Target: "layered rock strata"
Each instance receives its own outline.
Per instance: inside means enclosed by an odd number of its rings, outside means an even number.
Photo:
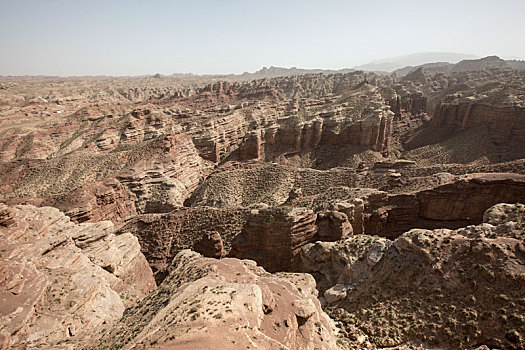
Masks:
[[[96,349],[120,348],[193,349],[208,349],[212,348],[229,349],[249,348],[280,349],[337,349],[334,325],[322,310],[316,296],[315,282],[310,275],[285,273],[270,275],[251,261],[226,258],[221,260],[205,258],[194,252],[183,250],[175,257],[173,270],[156,291],[128,310],[117,326],[105,334],[97,343]]]
[[[331,110],[315,113],[308,120],[295,122],[293,117],[282,119],[278,123],[246,133],[239,147],[239,160],[255,159],[272,160],[283,154],[291,154],[315,150],[321,146],[330,147],[355,145],[379,152],[387,152],[392,132],[393,113],[386,107],[376,109],[372,111],[366,111],[356,112],[352,106],[336,106]],[[364,113],[357,116],[351,116],[356,113]]]
[[[113,235],[113,225],[108,221],[76,225],[57,209],[49,207],[19,206],[14,207],[0,206],[1,217],[8,216],[10,224],[0,228],[1,245],[0,266],[1,285],[0,292],[0,344],[3,349],[27,347],[53,347],[68,340],[88,338],[103,325],[118,321],[127,307],[153,290],[156,286],[151,269],[141,252],[137,239],[130,234]]]
[[[315,224],[317,216],[313,211],[303,208],[278,207],[265,209],[252,209],[241,233],[236,236],[232,242],[232,248],[228,256],[244,259],[245,258],[252,259],[269,271],[295,271],[298,265],[300,248],[307,243],[314,241],[318,233],[318,229]]]
[[[431,121],[431,125],[435,127],[450,126],[463,130],[483,125],[488,125],[491,140],[497,145],[504,146],[510,143],[523,144],[525,141],[525,108],[517,106],[512,106],[492,105],[484,103],[468,102],[455,103],[444,103],[438,106]]]

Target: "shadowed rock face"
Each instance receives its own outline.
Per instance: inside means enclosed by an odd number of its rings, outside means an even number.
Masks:
[[[415,227],[431,229],[441,227],[454,229],[469,224],[477,224],[482,222],[484,212],[493,205],[503,202],[513,203],[522,201],[525,196],[525,175],[500,173],[496,174],[473,174],[459,177],[447,183],[431,189],[405,195],[389,195],[384,202],[371,203],[370,215],[366,224],[365,232],[376,234],[393,239],[405,231]]]
[[[250,258],[269,271],[295,271],[298,263],[298,254],[302,246],[316,238],[318,229],[315,223],[317,216],[313,211],[302,208],[295,208],[284,207],[268,209],[253,209],[241,233],[234,238],[229,256],[243,259]]]
[[[344,213],[337,211],[329,211],[331,212],[322,213],[318,214],[316,225],[318,226],[318,236],[319,240],[324,241],[335,241],[339,240],[344,239],[353,234],[353,230],[352,226],[348,220],[348,216]]]
[[[516,145],[525,142],[525,108],[516,106],[503,106],[472,102],[463,102],[456,104],[443,104],[437,107],[432,120],[432,125],[436,127],[451,126],[461,129],[466,129],[485,124],[489,124],[489,132],[491,140],[497,145],[502,146]]]
[[[113,235],[113,225],[108,221],[76,225],[55,208],[47,207],[21,206],[11,207],[1,206],[1,217],[9,217],[8,224],[0,228],[0,274],[1,278],[0,299],[0,333],[2,349],[22,347],[52,346],[71,337],[89,338],[99,327],[116,321],[123,315],[124,309],[146,295],[156,287],[150,267],[142,254],[136,237],[130,234]]]
[[[200,239],[196,241],[192,249],[206,257],[215,258],[221,258],[225,255],[224,250],[222,239],[219,233],[215,231],[210,232],[205,232]]]
[[[118,233],[130,232],[138,238],[142,251],[155,274],[156,279],[159,284],[169,273],[172,259],[182,250],[194,248],[195,244],[203,239],[203,236],[214,231],[219,235],[223,250],[223,255],[229,254],[233,239],[242,230],[249,212],[249,208],[222,208],[199,207],[195,208],[179,208],[169,213],[139,215],[128,221],[119,229]],[[218,237],[210,236],[211,241],[206,237],[205,242],[200,243],[201,248],[206,248],[205,252],[211,253],[210,244],[218,244]]]
[[[172,272],[158,289],[126,312],[118,325],[100,339],[94,348],[101,349],[115,348],[154,347],[160,349],[235,349],[253,347],[268,349],[337,349],[333,323],[322,310],[316,296],[315,282],[310,275],[285,273],[274,275],[268,273],[251,261],[226,258],[221,260],[204,258],[195,252],[183,250],[174,259]]]

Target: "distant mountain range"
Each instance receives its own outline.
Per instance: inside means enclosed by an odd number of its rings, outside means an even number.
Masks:
[[[476,56],[468,54],[443,52],[423,52],[421,53],[416,53],[403,56],[394,57],[377,60],[375,60],[366,64],[354,67],[354,69],[359,70],[381,72],[392,72],[398,69],[408,66],[418,66],[423,64],[439,62],[454,63],[464,60],[477,58]]]
[[[245,76],[249,75],[250,77],[255,79],[262,78],[269,78],[281,76],[288,76],[310,74],[316,74],[320,73],[325,74],[346,73],[351,72],[356,70],[347,68],[337,70],[321,69],[303,69],[295,67],[289,68],[285,68],[272,66],[270,67],[265,67],[253,73],[244,73],[241,75]]]
[[[359,70],[381,74],[393,74],[400,78],[421,67],[428,73],[443,73],[448,74],[454,72],[469,71],[487,68],[504,68],[525,70],[525,60],[503,59],[497,56],[489,56],[482,58],[477,58],[473,55],[457,53],[437,52],[422,52],[408,55],[377,60],[363,65],[335,70],[329,69],[306,69],[294,67],[288,68],[272,66],[263,68],[252,73],[247,72],[240,74],[215,74],[201,75],[190,73],[174,73],[167,76],[159,74],[141,76],[156,78],[168,77],[198,81],[219,80],[244,81],[258,79],[293,76],[308,74],[343,74]],[[78,77],[24,76],[0,76],[4,80],[34,80],[73,79]],[[103,79],[115,77],[109,76],[84,76],[83,78]]]
[[[204,77],[216,79],[235,80],[249,80],[280,77],[302,75],[309,74],[323,74],[348,73],[356,70],[347,68],[338,70],[322,69],[305,69],[294,67],[288,68],[271,66],[269,67],[265,67],[253,73],[245,72],[241,74],[230,74],[204,75],[198,77]],[[175,74],[170,75],[176,77],[197,77],[196,75],[175,73]]]
[[[428,63],[416,66],[406,66],[391,73],[397,77],[398,79],[421,68],[426,72],[431,74],[438,73],[450,74],[456,72],[463,72],[487,69],[514,69],[525,70],[525,61],[521,60],[504,60],[497,56],[488,56],[483,58],[468,60],[463,60],[455,64],[444,62]]]
[[[317,69],[303,69],[295,67],[290,68],[276,67],[265,67],[253,73],[244,73],[240,75],[230,75],[214,76],[214,78],[223,79],[248,80],[319,73],[325,74],[346,73],[358,70],[368,71],[380,74],[394,74],[398,77],[402,77],[420,67],[429,73],[437,73],[439,72],[447,74],[454,72],[470,71],[491,68],[525,69],[525,61],[519,60],[504,60],[497,56],[489,56],[482,58],[474,58],[477,56],[457,53],[435,52],[429,52],[427,53],[419,53],[386,59],[378,60],[359,66],[337,70]]]

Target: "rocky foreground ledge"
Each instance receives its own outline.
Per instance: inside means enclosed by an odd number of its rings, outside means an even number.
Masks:
[[[171,273],[157,289],[152,271],[140,249],[137,238],[129,233],[113,234],[113,224],[109,222],[75,224],[56,208],[22,205],[10,207],[0,204],[0,349],[49,348],[147,349],[152,348],[175,349],[236,349],[240,348],[289,349],[337,349],[335,324],[321,308],[317,295],[316,284],[311,275],[286,273],[270,274],[250,260],[205,258],[189,250],[183,250],[173,259]]]
[[[428,230],[412,229],[393,240],[367,235],[355,235],[341,241],[311,243],[302,248],[303,271],[312,273],[322,294],[321,299],[329,313],[342,327],[341,333],[348,339],[348,344],[357,348],[369,348],[399,346],[403,344],[419,344],[420,348],[469,349],[483,345],[499,349],[523,349],[525,345],[525,242],[525,206],[521,204],[498,204],[485,211],[483,223],[455,230],[445,229]]]
[[[75,224],[56,208],[27,206],[8,207],[0,203],[0,349],[52,348],[69,339],[86,339],[102,326],[120,320],[125,309],[150,292],[156,287],[152,272],[140,249],[137,238],[131,234],[113,235],[113,223],[106,221],[95,223]]]
[[[140,250],[137,238],[128,233],[114,233],[111,222],[75,224],[56,208],[0,205],[0,287],[0,349],[42,348],[71,349],[256,349],[358,349],[395,348],[406,349],[459,348],[485,348],[523,349],[525,326],[525,207],[521,204],[498,204],[485,211],[483,223],[458,229],[413,229],[392,240],[383,237],[355,234],[338,241],[309,243],[300,249],[298,268],[306,273],[267,272],[253,261],[233,258],[214,259],[186,249],[179,252],[172,261],[169,275],[156,288],[152,272]]]

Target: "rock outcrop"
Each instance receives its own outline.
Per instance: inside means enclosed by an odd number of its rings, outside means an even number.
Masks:
[[[219,250],[219,237],[223,249],[221,256],[228,254],[231,248],[233,239],[242,230],[251,209],[243,208],[222,208],[198,207],[196,208],[179,208],[168,213],[160,214],[149,214],[139,215],[128,221],[119,229],[118,233],[130,232],[138,238],[141,249],[155,274],[158,284],[169,274],[171,262],[178,252],[184,249],[196,248],[195,244],[200,241],[198,250],[204,254],[211,253],[210,247],[218,254]],[[208,240],[208,233],[212,234]],[[218,233],[218,238],[213,232]]]
[[[491,206],[501,202],[514,203],[522,201],[525,196],[525,176],[511,173],[483,174],[466,175],[451,179],[446,183],[427,190],[407,194],[389,195],[381,200],[369,204],[367,218],[365,224],[365,232],[391,238],[395,238],[404,231],[417,227],[430,229],[442,227],[453,229],[470,224],[478,224],[482,222],[484,212]]]
[[[253,260],[270,272],[279,271],[295,271],[300,261],[300,248],[307,243],[314,241],[318,233],[318,229],[315,224],[317,216],[313,211],[303,208],[278,207],[266,209],[253,209],[250,214],[241,233],[236,236],[232,243],[232,248],[228,256],[243,259],[247,258]]]
[[[455,230],[441,229],[434,230],[414,229],[403,234],[393,241],[373,236],[359,235],[337,242],[319,242],[304,246],[302,252],[302,270],[313,274],[325,296],[325,300],[344,309],[332,309],[331,315],[338,320],[352,320],[344,322],[343,331],[351,340],[364,336],[378,346],[398,346],[410,341],[436,347],[453,348],[464,348],[483,345],[500,348],[517,349],[525,347],[525,320],[521,316],[525,311],[522,295],[525,278],[525,247],[523,241],[523,225],[525,212],[523,205],[499,204],[486,211],[485,218],[488,222]]]
[[[117,325],[97,342],[96,349],[121,348],[191,349],[243,349],[247,348],[282,349],[337,349],[334,325],[322,310],[316,296],[315,282],[310,275],[285,273],[270,275],[251,261],[227,258],[220,260],[205,258],[194,252],[183,250],[175,257],[173,270],[156,291],[128,310]]]
[[[525,77],[522,63],[490,57],[456,64],[436,63],[404,68],[391,75],[359,72],[328,74],[270,68],[259,73],[217,77],[188,75],[127,77],[0,77],[0,292],[0,343],[2,348],[217,348],[336,349],[330,323],[319,309],[311,277],[286,272],[308,271],[318,280],[319,300],[338,322],[344,337],[337,340],[347,348],[459,348],[480,347],[524,349],[523,319],[524,209],[519,203],[525,198]],[[253,259],[274,276],[243,259]]]
[[[102,326],[117,321],[127,307],[146,295],[156,287],[152,272],[140,250],[137,239],[130,234],[113,235],[113,225],[108,221],[76,225],[57,209],[49,207],[19,206],[8,208],[4,206],[0,209],[3,214],[9,211],[11,224],[0,228],[1,261],[0,268],[0,345],[2,349],[29,347],[53,347],[68,340],[87,339]]]
[[[225,255],[224,250],[222,239],[219,233],[215,231],[210,232],[204,232],[201,238],[194,243],[193,250],[201,254],[206,257],[215,258],[221,259]]]
[[[117,225],[121,224],[127,219],[137,214],[135,206],[135,196],[130,193],[119,181],[113,178],[109,178],[99,182],[88,184],[63,196],[47,198],[43,200],[38,204],[42,206],[52,206],[60,209],[75,222],[79,223],[86,222],[96,222],[108,220]]]
[[[461,130],[463,130],[483,125],[489,125],[489,134],[492,142],[499,146],[517,145],[525,143],[525,108],[518,106],[513,106],[491,105],[487,103],[479,102],[468,102],[444,103],[437,107],[430,124],[435,127],[451,126]]]
[[[173,134],[157,138],[150,146],[160,151],[155,153],[152,159],[144,159],[143,164],[137,164],[133,168],[119,174],[118,179],[137,197],[135,205],[138,213],[163,212],[169,212],[177,207],[182,206],[185,200],[196,187],[207,172],[206,163],[199,157],[190,137],[185,134]]]
[[[316,225],[318,226],[318,236],[319,240],[324,241],[335,241],[347,238],[349,235],[353,234],[353,228],[348,220],[348,216],[344,213],[337,211],[331,211],[327,212],[318,214]]]

